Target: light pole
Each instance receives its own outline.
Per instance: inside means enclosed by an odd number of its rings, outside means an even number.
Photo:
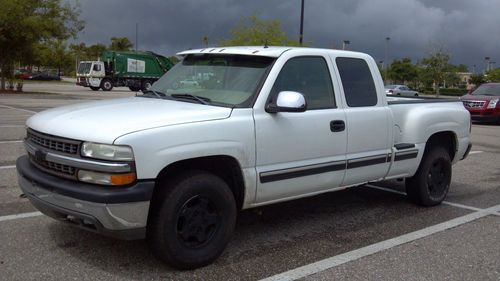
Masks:
[[[390,37],[386,37],[385,40],[385,55],[384,72],[384,77],[387,82],[387,72],[389,60],[388,59],[388,53]]]
[[[490,63],[489,64],[490,58],[491,57],[486,57],[484,58],[486,62],[486,71],[485,72],[489,71]]]
[[[139,23],[136,23],[135,38],[135,50],[137,53],[138,47],[138,29]]]
[[[473,73],[474,75],[476,70],[476,66],[474,63],[473,68]]]
[[[302,47],[303,41],[303,31],[304,13],[304,1],[306,0],[301,0],[301,11],[300,26],[299,43]]]
[[[343,42],[342,49],[345,50],[346,50],[347,45],[351,44],[350,43],[350,41],[348,40],[344,40]]]

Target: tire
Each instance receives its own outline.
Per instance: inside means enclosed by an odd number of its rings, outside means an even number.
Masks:
[[[233,194],[224,180],[212,174],[201,171],[189,171],[170,180],[161,182],[158,187],[162,189],[159,196],[160,200],[153,203],[148,221],[147,236],[148,243],[154,255],[158,257],[173,267],[180,269],[195,269],[209,264],[221,255],[230,239],[234,229],[236,218],[236,205]]]
[[[90,86],[90,89],[93,91],[97,91],[101,88],[100,87],[96,87]]]
[[[144,80],[142,83],[141,90],[144,91],[148,90],[151,87],[153,83],[149,80]]]
[[[424,206],[434,206],[440,204],[445,198],[449,190],[452,174],[452,172],[450,156],[445,148],[439,146],[435,146],[426,151],[424,155],[421,163],[416,173],[413,177],[406,179],[406,192],[409,199],[416,204]]]
[[[111,80],[109,79],[103,79],[101,83],[101,89],[104,91],[111,91],[113,88],[113,84]]]
[[[129,87],[130,90],[136,92],[140,90],[142,90],[138,87]]]

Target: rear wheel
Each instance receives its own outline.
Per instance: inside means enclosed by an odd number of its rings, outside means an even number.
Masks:
[[[149,80],[144,80],[142,83],[141,90],[144,91],[148,90],[152,85],[152,82]]]
[[[103,79],[101,83],[101,87],[103,91],[111,91],[113,87],[113,85],[111,81],[112,80],[107,79]]]
[[[97,91],[101,88],[100,87],[96,87],[90,86],[90,89],[93,91]]]
[[[229,241],[233,231],[236,218],[236,205],[233,194],[224,180],[212,174],[202,171],[190,171],[159,185],[158,188],[163,188],[160,192],[160,201],[154,202],[148,222],[147,238],[151,249],[155,255],[174,267],[181,269],[192,269],[207,265],[220,256]]]
[[[415,203],[424,206],[432,206],[440,204],[445,199],[450,187],[452,172],[450,156],[445,148],[441,147],[432,147],[425,152],[421,163],[415,175],[413,177],[406,179],[406,192],[410,200]]]

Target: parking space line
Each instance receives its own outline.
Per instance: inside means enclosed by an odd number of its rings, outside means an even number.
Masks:
[[[13,215],[0,216],[0,222],[8,221],[13,220],[19,219],[21,218],[25,218],[41,216],[43,214],[40,212],[30,212],[28,213],[15,214]]]
[[[38,112],[34,111],[33,111],[25,109],[13,107],[4,105],[0,105],[0,107],[2,107],[11,109],[23,111],[28,112],[34,114]]]
[[[17,143],[20,143],[24,141],[20,140],[9,140],[7,141],[0,141],[0,144]]]
[[[20,127],[18,128],[23,128],[26,126],[24,125],[0,125],[0,128],[17,128]]]
[[[270,281],[274,281],[295,280],[306,277],[313,274],[321,272],[352,261],[381,252],[395,247],[404,244],[447,230],[473,221],[492,214],[500,210],[500,205],[496,205],[496,206],[483,210],[475,212],[453,219],[403,235],[386,240],[373,244],[348,252],[328,258],[269,277],[261,280]]]
[[[16,166],[14,165],[9,165],[5,166],[0,166],[0,170],[3,169],[7,169],[16,168]]]
[[[469,155],[475,154],[479,154],[485,152],[483,151],[471,151],[470,150]]]
[[[486,209],[483,209],[475,207],[447,201],[443,201],[442,204],[443,204],[455,207],[469,210],[474,211],[483,211]],[[377,189],[383,191],[394,193],[407,196],[406,195],[406,193],[388,188],[386,188],[369,184],[364,185],[367,187],[369,187],[375,189]]]

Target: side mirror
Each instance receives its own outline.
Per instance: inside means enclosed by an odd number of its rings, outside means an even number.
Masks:
[[[307,104],[304,95],[298,92],[290,91],[283,91],[278,94],[276,100],[276,104],[270,102],[266,107],[266,112],[270,113],[285,112],[304,112],[307,108]]]

